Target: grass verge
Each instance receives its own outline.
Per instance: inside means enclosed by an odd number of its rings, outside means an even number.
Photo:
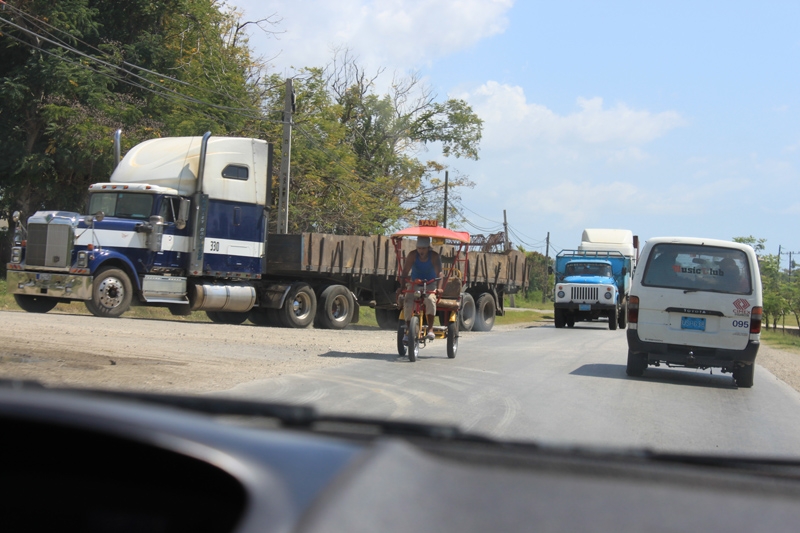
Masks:
[[[800,354],[800,337],[791,333],[780,330],[763,330],[762,328],[761,338],[764,343],[772,347],[795,353]]]

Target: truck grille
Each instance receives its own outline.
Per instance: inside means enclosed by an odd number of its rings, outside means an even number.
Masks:
[[[597,301],[599,294],[599,288],[596,286],[572,286],[571,289],[571,300],[588,300]]]
[[[73,234],[72,226],[63,224],[30,224],[28,228],[26,255],[26,265],[44,267],[65,268],[69,266],[71,257]]]

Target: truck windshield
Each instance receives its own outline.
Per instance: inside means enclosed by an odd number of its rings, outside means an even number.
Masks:
[[[740,294],[751,294],[751,276],[746,254],[742,250],[728,248],[697,245],[672,244],[666,243],[655,246],[647,263],[642,283],[646,286],[666,287],[679,289]]]
[[[147,194],[127,192],[103,192],[99,193],[93,193],[90,198],[89,209],[89,214],[95,214],[101,210],[106,216],[123,218],[142,219],[147,220],[152,213],[153,197],[151,194]]]
[[[567,276],[591,276],[612,277],[612,270],[610,265],[599,263],[571,263],[566,266],[565,272]]]

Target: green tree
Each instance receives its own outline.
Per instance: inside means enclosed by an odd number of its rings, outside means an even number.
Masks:
[[[0,211],[7,213],[18,208],[27,215],[40,208],[80,210],[88,183],[105,180],[114,166],[111,147],[112,131],[124,129],[126,147],[148,138],[167,135],[196,135],[207,129],[215,133],[249,133],[259,130],[260,91],[254,79],[246,41],[241,38],[240,24],[235,13],[220,10],[220,4],[211,0],[150,1],[74,0],[56,2],[36,0],[9,0],[1,24],[0,45],[5,51],[0,63]]]

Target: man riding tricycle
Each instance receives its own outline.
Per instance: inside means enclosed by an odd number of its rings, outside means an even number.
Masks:
[[[408,355],[410,361],[416,361],[420,349],[436,339],[446,339],[448,358],[455,358],[458,347],[458,329],[464,266],[466,259],[465,249],[470,239],[468,232],[457,232],[437,226],[435,221],[421,221],[420,225],[402,230],[391,236],[397,256],[398,265],[402,265],[398,303],[401,309],[397,335],[397,345],[399,356]],[[454,244],[444,263],[440,255],[431,248],[433,242]],[[402,243],[403,237],[416,237],[416,247],[404,257]],[[439,316],[439,326],[435,325],[435,316]]]

